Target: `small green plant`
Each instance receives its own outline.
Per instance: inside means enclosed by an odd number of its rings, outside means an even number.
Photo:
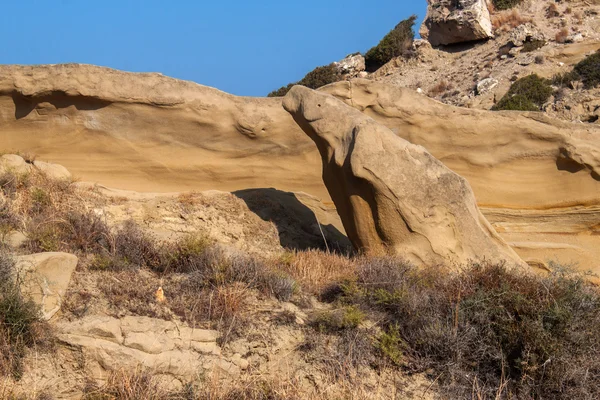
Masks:
[[[381,40],[379,44],[368,51],[365,56],[365,62],[367,71],[372,72],[378,69],[394,58],[405,55],[411,47],[414,40],[414,32],[413,27],[417,18],[416,14],[402,21]]]
[[[291,83],[283,87],[268,94],[268,97],[278,97],[285,96],[290,89],[295,85],[301,85],[313,89],[317,89],[321,87],[341,80],[341,75],[336,67],[333,63],[328,65],[318,67],[311,71],[301,80],[295,83]]]
[[[337,310],[331,311],[325,311],[316,313],[316,314],[311,322],[311,326],[318,331],[322,333],[337,333],[346,330],[356,329],[365,320],[365,315],[357,306],[353,305],[351,306],[347,306]]]
[[[381,352],[383,356],[390,360],[394,365],[401,365],[404,357],[404,353],[402,349],[403,342],[399,332],[399,327],[396,325],[391,325],[387,331],[382,332],[376,342],[376,348]]]
[[[552,95],[553,91],[549,80],[540,77],[536,74],[531,74],[514,82],[508,92],[492,109],[495,110],[508,110],[531,111],[540,111],[542,106],[548,99]]]
[[[519,5],[524,1],[522,0],[493,0],[493,4],[496,9],[499,10],[505,10],[513,8]]]

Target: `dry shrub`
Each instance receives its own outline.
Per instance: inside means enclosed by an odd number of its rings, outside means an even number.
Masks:
[[[305,397],[300,396],[299,384],[293,379],[265,380],[261,378],[247,379],[237,379],[234,385],[229,385],[223,382],[215,381],[202,384],[186,384],[181,390],[173,391],[166,388],[165,383],[148,371],[139,368],[133,371],[120,370],[111,374],[104,386],[97,387],[91,383],[85,390],[83,400],[202,400],[206,399],[215,400],[298,400]]]
[[[355,267],[352,260],[347,257],[334,253],[329,253],[316,250],[310,250],[308,251],[287,253],[279,260],[275,261],[275,263],[297,281],[301,287],[303,291],[315,295],[321,294],[324,289],[336,282],[347,279],[353,275],[355,271]]]
[[[569,30],[566,28],[562,28],[562,29],[555,33],[555,41],[558,43],[565,43],[567,39],[569,34]]]
[[[442,80],[434,86],[430,88],[428,94],[433,97],[435,97],[445,93],[450,90],[454,88],[453,84],[446,81],[447,80]]]
[[[112,373],[107,380],[105,385],[99,388],[90,383],[85,389],[83,400],[154,400],[175,399],[175,397],[171,397],[169,392],[162,386],[160,381],[150,373],[139,369],[133,372],[121,369]]]
[[[510,10],[502,11],[497,13],[492,16],[492,24],[495,31],[502,32],[508,31],[526,23],[531,22],[531,18],[526,17],[522,16],[520,12],[514,8]]]
[[[546,18],[552,18],[560,16],[560,13],[556,4],[554,3],[550,3],[550,4],[546,9]]]
[[[103,297],[107,300],[109,308],[109,313],[118,318],[128,315],[137,315],[168,320],[172,319],[173,315],[167,304],[156,302],[155,297],[156,290],[163,285],[160,278],[150,271],[140,270],[126,270],[118,272],[107,271],[99,273],[96,278],[98,289],[103,293]],[[172,291],[165,288],[167,298],[171,295]],[[73,299],[68,298],[67,304],[73,304]],[[78,292],[70,293],[70,296],[78,296]],[[81,314],[81,310],[77,309]],[[84,298],[87,296],[83,294]]]
[[[360,266],[357,281],[342,283],[343,290],[338,301],[361,306],[367,312],[375,312],[384,333],[379,339],[378,348],[383,356],[413,371],[430,371],[450,398],[469,398],[475,385],[482,398],[494,398],[500,390],[505,398],[551,398],[555,399],[596,398],[600,395],[600,291],[583,277],[557,267],[554,273],[543,277],[493,264],[476,264],[458,273],[447,273],[435,268],[417,269],[397,259],[364,259]]]

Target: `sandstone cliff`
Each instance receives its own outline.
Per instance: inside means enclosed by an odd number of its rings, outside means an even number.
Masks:
[[[33,67],[0,66],[0,142],[2,151],[16,150],[36,153],[39,159],[63,164],[79,179],[99,182],[108,186],[145,191],[166,191],[218,189],[230,191],[258,187],[274,187],[281,190],[306,192],[330,201],[320,178],[320,158],[313,144],[281,106],[281,98],[261,99],[236,97],[211,88],[154,74],[134,74],[86,65],[57,65]],[[600,129],[592,125],[570,124],[544,117],[537,113],[525,114],[512,112],[498,113],[447,106],[410,90],[366,80],[335,83],[323,89],[370,116],[410,142],[421,145],[451,169],[468,180],[483,212],[497,230],[526,261],[544,263],[550,259],[578,263],[585,268],[599,269],[600,249],[598,230],[600,226]]]

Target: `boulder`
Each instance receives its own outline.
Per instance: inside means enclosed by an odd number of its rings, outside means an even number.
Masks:
[[[50,252],[22,256],[18,257],[15,269],[19,280],[22,292],[29,297],[41,307],[42,316],[46,321],[53,317],[60,309],[62,301],[78,262],[78,258],[74,255],[66,253]]]
[[[444,45],[467,42],[491,38],[493,37],[493,30],[489,11],[485,0],[429,0],[428,8],[426,17],[420,29],[421,38],[427,39],[434,46]]]
[[[526,42],[531,41],[545,41],[545,37],[543,33],[534,25],[529,22],[518,26],[512,29],[509,33],[509,38],[506,46],[511,47],[519,47],[523,46]]]
[[[29,164],[20,156],[12,154],[5,154],[0,157],[0,174],[7,172],[12,172],[18,174],[24,174],[28,173],[31,169],[31,165]]]
[[[330,95],[296,85],[284,98],[283,106],[317,146],[322,158],[324,182],[337,208],[349,238],[358,250],[374,254],[395,253],[418,265],[441,265],[458,266],[481,259],[504,261],[511,265],[524,265],[517,255],[499,236],[478,209],[473,192],[467,181],[446,167],[420,146],[411,144],[364,114]]]
[[[497,79],[493,78],[489,77],[491,78],[486,78],[478,82],[476,86],[476,91],[477,95],[482,95],[489,92],[498,86],[499,82]]]
[[[34,161],[34,166],[48,177],[52,179],[59,180],[68,180],[72,178],[71,174],[64,166],[57,164],[49,163],[41,161]]]

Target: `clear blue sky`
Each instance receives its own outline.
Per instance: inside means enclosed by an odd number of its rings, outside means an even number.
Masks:
[[[313,0],[293,1],[271,0],[256,1],[240,0],[97,0],[4,0],[0,17],[0,64],[40,64],[73,62],[94,64],[135,72],[159,72],[174,77],[193,81],[239,95],[261,96],[289,82],[299,80],[314,67],[336,61],[355,51],[364,52],[374,45],[401,20],[415,13],[421,22],[426,10],[426,0],[409,1],[389,0],[370,1],[360,0]]]

